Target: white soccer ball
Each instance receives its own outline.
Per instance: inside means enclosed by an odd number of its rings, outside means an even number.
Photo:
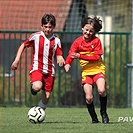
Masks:
[[[44,110],[40,107],[32,107],[28,112],[28,118],[31,123],[40,123],[44,121],[45,118],[45,114],[46,115]]]

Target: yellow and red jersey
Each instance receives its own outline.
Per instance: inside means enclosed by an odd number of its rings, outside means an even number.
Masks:
[[[65,64],[71,64],[73,60],[74,59],[70,57],[72,56],[70,56],[72,52],[79,53],[80,55],[79,59],[80,63],[80,65],[82,68],[82,77],[83,77],[87,75],[93,75],[97,74],[101,72],[104,74],[105,74],[105,66],[103,61],[101,57],[102,53],[103,54],[101,41],[100,40],[98,37],[94,36],[87,42],[83,39],[83,36],[81,36],[75,40],[72,45],[69,51],[69,55],[67,56]]]

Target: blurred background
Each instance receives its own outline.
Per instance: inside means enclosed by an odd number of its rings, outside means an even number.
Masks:
[[[28,31],[35,30],[40,30],[41,18],[42,17],[44,13],[51,13],[56,16],[57,22],[56,31],[81,31],[81,25],[80,27],[81,19],[85,16],[92,15],[96,15],[100,17],[102,19],[103,23],[103,27],[102,31],[111,32],[131,32],[132,18],[132,0],[101,0],[48,0],[36,0],[28,1],[18,0],[20,1],[14,0],[6,0],[2,1],[2,0],[0,2],[0,29],[3,30],[24,30]]]
[[[27,39],[31,33],[41,30],[41,20],[42,16],[46,13],[51,13],[55,15],[57,24],[55,30],[55,34],[57,34],[61,40],[62,44],[64,58],[66,58],[69,49],[72,43],[76,38],[82,34],[81,27],[81,21],[83,17],[92,15],[95,16],[95,15],[101,18],[103,23],[103,27],[101,31],[96,35],[101,39],[104,53],[103,57],[106,67],[106,87],[108,91],[108,107],[119,107],[123,108],[131,107],[132,80],[132,33],[132,0],[64,0],[35,0],[29,1],[19,0],[1,0],[0,3],[0,106],[32,106],[37,104],[41,96],[41,91],[37,96],[33,97],[30,93],[29,74],[29,69],[31,62],[31,57],[32,49],[26,49],[22,56],[19,66],[18,70],[15,72],[11,72],[10,69],[11,64],[15,57],[17,50],[21,43]],[[73,106],[84,107],[84,98],[83,89],[81,85],[81,73],[79,64],[78,60],[74,60],[71,69],[69,73],[65,73],[64,69],[57,66],[56,78],[54,88],[49,104],[49,106],[56,107],[68,106],[71,107]],[[94,86],[94,100],[96,106],[99,107],[99,100],[96,89],[96,86]]]

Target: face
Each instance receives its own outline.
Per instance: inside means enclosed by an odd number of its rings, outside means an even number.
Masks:
[[[50,38],[52,36],[53,32],[53,30],[55,27],[49,23],[46,24],[41,26],[42,30],[47,38]]]
[[[87,24],[82,28],[83,34],[83,36],[86,41],[90,40],[91,38],[95,33],[95,31],[93,25],[89,24]]]

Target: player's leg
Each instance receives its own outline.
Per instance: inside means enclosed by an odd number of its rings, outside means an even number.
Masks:
[[[45,110],[47,106],[48,102],[50,98],[50,95],[53,89],[54,81],[55,77],[46,75],[44,75],[43,80],[44,80],[44,84],[42,90],[42,98],[39,103],[39,106]]]
[[[91,76],[84,76],[86,77],[82,77],[82,84],[84,89],[86,104],[87,108],[92,120],[92,123],[98,123],[98,121],[97,114],[96,114],[93,102],[92,87],[93,82],[92,78],[94,77]]]
[[[98,91],[99,92],[100,106],[100,113],[102,117],[102,122],[104,123],[108,123],[109,121],[108,115],[107,112],[107,95],[105,87],[105,80],[102,76],[101,78],[98,78],[96,82]]]
[[[96,114],[93,102],[92,88],[92,85],[88,84],[84,84],[84,90],[85,94],[86,104],[87,108],[92,120],[92,123],[98,123],[98,121],[97,114]]]
[[[32,95],[36,95],[38,91],[39,92],[41,90],[42,86],[42,82],[40,81],[36,81],[32,83],[31,87],[31,91]]]
[[[50,98],[50,94],[52,93],[48,92],[45,92],[43,89],[42,91],[42,98],[39,103],[39,107],[43,108],[45,110],[47,107],[48,102]]]
[[[42,73],[39,71],[37,70],[31,73],[30,74],[31,90],[32,95],[36,95],[38,91],[39,92],[41,89],[43,84],[42,83]]]

